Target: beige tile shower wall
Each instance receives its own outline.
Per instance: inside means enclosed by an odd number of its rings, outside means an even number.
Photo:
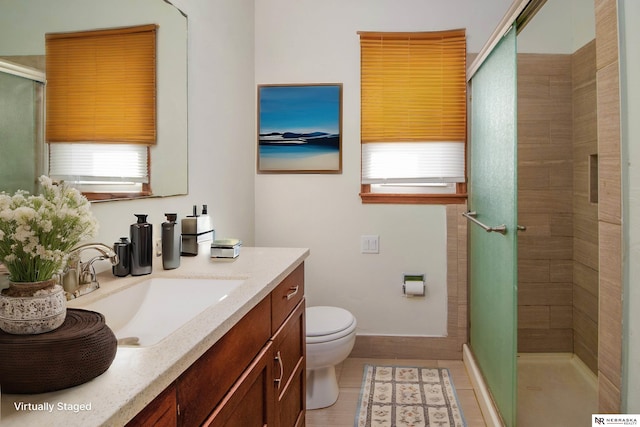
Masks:
[[[594,199],[591,189],[599,184],[590,174],[590,156],[597,155],[597,104],[596,81],[596,48],[594,40],[575,52],[572,56],[573,103],[573,243],[574,258],[573,271],[573,328],[574,352],[593,372],[597,374],[598,338],[598,205]]]
[[[573,156],[572,139],[572,104],[571,55],[518,54],[518,222],[527,226],[527,231],[518,234],[518,256],[518,352],[573,352],[573,346],[573,271],[572,160]]]
[[[597,48],[596,52],[597,74],[597,90],[599,174],[599,201],[598,205],[600,258],[599,263],[599,320],[598,353],[599,409],[601,413],[619,413],[621,408],[622,372],[622,232],[621,181],[620,122],[620,96],[618,50],[618,16],[616,0],[595,0]]]

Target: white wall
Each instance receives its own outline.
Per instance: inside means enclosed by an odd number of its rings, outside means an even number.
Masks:
[[[190,214],[192,204],[208,204],[218,236],[231,236],[240,238],[248,245],[254,244],[254,203],[255,139],[253,20],[254,0],[177,0],[172,2],[189,16],[189,37],[188,46],[189,62],[188,79],[189,135],[189,196],[143,200],[94,203],[93,210],[100,222],[100,233],[97,240],[111,244],[120,236],[128,236],[130,224],[136,221],[133,213],[148,213],[150,222],[154,223],[154,232],[158,237],[165,212],[176,212],[182,217]],[[160,258],[155,258],[154,268],[161,268]]]
[[[518,36],[518,53],[572,54],[586,44],[595,38],[595,17],[593,0],[547,0],[543,7],[527,25]]]
[[[623,194],[624,256],[624,321],[623,358],[624,362],[623,373],[623,410],[627,413],[640,413],[640,164],[640,147],[638,143],[640,136],[640,125],[637,119],[640,115],[640,54],[637,47],[640,42],[640,32],[637,27],[637,19],[640,15],[640,2],[633,0],[619,0],[619,11],[624,13],[620,16],[621,56],[622,134]]]
[[[311,254],[306,264],[308,305],[336,305],[349,309],[358,318],[358,334],[446,336],[446,235],[445,208],[441,206],[363,205],[358,197],[360,166],[359,38],[356,31],[426,31],[467,28],[468,52],[478,52],[510,5],[510,0],[483,2],[472,0],[328,0],[322,1],[296,0],[259,0],[255,6],[256,84],[343,82],[343,173],[339,175],[256,175],[256,243],[260,245],[310,247]],[[409,299],[401,297],[401,276],[402,272],[422,272],[427,274],[428,296],[424,299]],[[360,235],[380,234],[380,255],[360,254]]]

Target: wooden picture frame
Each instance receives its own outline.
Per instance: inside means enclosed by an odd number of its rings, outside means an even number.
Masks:
[[[327,83],[325,84],[287,84],[279,85],[267,84],[258,86],[257,173],[316,173],[321,174],[342,173],[342,83]]]

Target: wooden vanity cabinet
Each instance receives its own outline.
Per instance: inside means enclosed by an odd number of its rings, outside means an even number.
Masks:
[[[178,420],[178,425],[182,427],[199,426],[222,400],[234,384],[269,340],[271,335],[269,327],[270,311],[269,297],[267,297],[242,318],[239,322],[178,378],[177,382]]]
[[[258,376],[258,372],[251,373],[251,368],[247,370],[247,378],[239,380],[228,395],[229,400],[222,403],[207,420],[206,426],[242,427],[262,426],[283,427],[303,427],[305,422],[306,378],[305,363],[306,348],[304,286],[304,265],[302,264],[282,281],[270,294],[271,314],[271,338],[265,349],[269,349],[272,373],[268,376],[270,385],[260,395],[258,391],[263,387],[262,376]],[[241,391],[250,387],[256,392],[250,397],[243,397],[249,394]],[[254,369],[266,372],[261,363]],[[264,401],[270,402],[265,411]]]
[[[166,427],[175,427],[177,424],[177,410],[176,389],[174,383],[166,389],[130,421],[126,426],[145,427],[143,426]]]
[[[274,370],[276,393],[276,427],[292,427],[303,426],[305,421],[306,397],[306,343],[305,320],[304,281],[304,264],[301,264],[280,283],[271,293],[271,305],[272,315],[271,319],[272,339],[274,343],[274,355],[276,364]]]
[[[209,417],[203,425],[207,427],[257,427],[261,426],[278,427],[304,427],[306,394],[305,387],[306,376],[305,367],[304,312],[305,304],[302,300],[239,380],[225,398]]]
[[[271,332],[273,336],[297,305],[301,302],[304,296],[304,264],[301,264],[283,280],[280,283],[271,293]]]
[[[305,420],[306,379],[305,364],[306,345],[305,337],[304,264],[301,264],[215,344],[208,350],[161,394],[133,419],[126,426],[170,426],[189,427],[193,426],[230,427],[303,427]]]
[[[305,349],[306,345],[305,334],[305,303],[302,299],[273,337],[273,346],[275,366],[274,365],[276,418],[274,426],[279,427],[297,427],[304,426],[305,420],[306,398],[306,388]]]
[[[274,426],[273,389],[273,346],[270,341],[260,353],[213,412],[201,426],[205,427]]]

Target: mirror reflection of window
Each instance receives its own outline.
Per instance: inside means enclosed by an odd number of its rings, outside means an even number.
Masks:
[[[187,41],[188,17],[170,0],[101,0],[21,0],[17,2],[0,1],[0,74],[4,63],[11,62],[25,68],[31,68],[41,75],[37,81],[45,82],[45,34],[137,26],[153,23],[158,25],[156,37],[157,143],[146,147],[151,164],[149,179],[153,197],[164,197],[188,193],[188,174]],[[38,176],[48,173],[49,149],[50,144],[44,142],[44,121],[36,124],[36,152],[35,157],[23,149],[25,144],[32,144],[32,139],[11,142],[20,151],[6,150],[7,138],[0,136],[0,191],[14,192],[16,188],[33,190]],[[29,163],[38,166],[36,175],[26,174],[27,168],[19,168],[24,179],[10,183],[5,177],[4,161],[12,165]],[[42,95],[37,95],[38,104],[34,104],[35,112],[44,119],[44,84],[39,84]],[[0,108],[0,134],[7,123],[15,124],[15,115],[4,115],[5,111]],[[104,201],[122,198],[104,193],[97,193]],[[4,102],[7,91],[1,90],[0,103]],[[135,192],[121,197],[134,198]],[[12,179],[18,177],[18,173],[10,175]]]
[[[100,199],[105,192],[110,197],[151,195],[148,165],[150,164],[148,147],[156,143],[156,24],[133,27],[51,34],[46,34],[47,100],[46,139],[50,148],[50,176],[55,179],[61,179],[79,188],[91,199]]]
[[[63,180],[71,184],[85,194],[88,193],[132,194],[136,195],[145,194],[145,184],[149,184],[148,155],[148,147],[140,144],[84,144],[80,143],[72,144],[57,143],[51,145],[49,164],[49,175],[54,179]],[[99,197],[94,194],[94,199]]]

